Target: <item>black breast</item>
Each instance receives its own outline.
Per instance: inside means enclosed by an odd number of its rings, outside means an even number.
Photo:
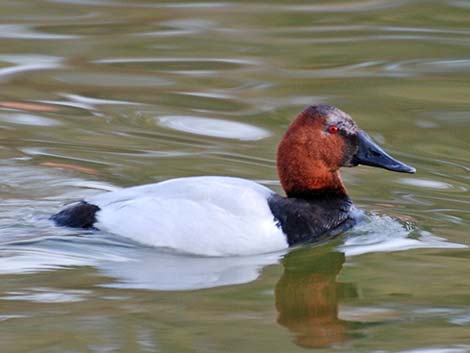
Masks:
[[[290,246],[301,243],[310,243],[320,241],[326,238],[334,236],[352,227],[357,222],[349,215],[352,207],[352,202],[346,195],[326,194],[310,195],[307,197],[285,197],[275,194],[269,198],[268,202],[270,209],[282,230],[286,234],[288,242]]]

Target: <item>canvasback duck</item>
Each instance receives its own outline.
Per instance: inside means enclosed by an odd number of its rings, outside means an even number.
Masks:
[[[318,242],[350,229],[359,220],[339,174],[340,167],[352,167],[360,164],[379,167],[398,172],[414,173],[415,169],[393,158],[378,146],[364,131],[360,130],[349,115],[334,107],[324,104],[311,106],[301,112],[289,126],[279,145],[277,156],[277,166],[281,184],[286,193],[285,197],[253,181],[233,177],[209,176],[178,178],[152,184],[127,188],[90,197],[68,207],[51,217],[58,226],[103,230],[144,244],[198,255],[217,256],[246,255],[278,251],[297,244]]]

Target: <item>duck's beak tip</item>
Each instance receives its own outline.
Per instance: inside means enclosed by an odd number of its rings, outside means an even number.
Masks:
[[[364,131],[360,130],[357,134],[358,140],[358,150],[353,160],[354,164],[359,164],[383,168],[389,170],[397,172],[413,174],[416,173],[416,169],[390,156],[369,137]]]
[[[416,172],[416,168],[413,167],[402,163],[401,168],[391,169],[398,172],[406,173],[413,174],[417,173]]]

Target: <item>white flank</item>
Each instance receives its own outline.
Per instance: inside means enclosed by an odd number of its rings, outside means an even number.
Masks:
[[[272,252],[287,248],[288,244],[285,236],[280,228],[276,226],[273,216],[266,201],[273,192],[269,189],[252,181],[228,177],[191,177],[170,180],[159,183],[129,188],[87,198],[86,201],[101,208],[97,215],[97,228],[152,246],[168,248],[187,253],[211,256],[246,255]]]

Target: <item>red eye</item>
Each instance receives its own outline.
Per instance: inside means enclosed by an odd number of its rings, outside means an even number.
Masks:
[[[328,132],[331,134],[337,134],[339,132],[339,128],[335,125],[332,125],[328,127]]]

